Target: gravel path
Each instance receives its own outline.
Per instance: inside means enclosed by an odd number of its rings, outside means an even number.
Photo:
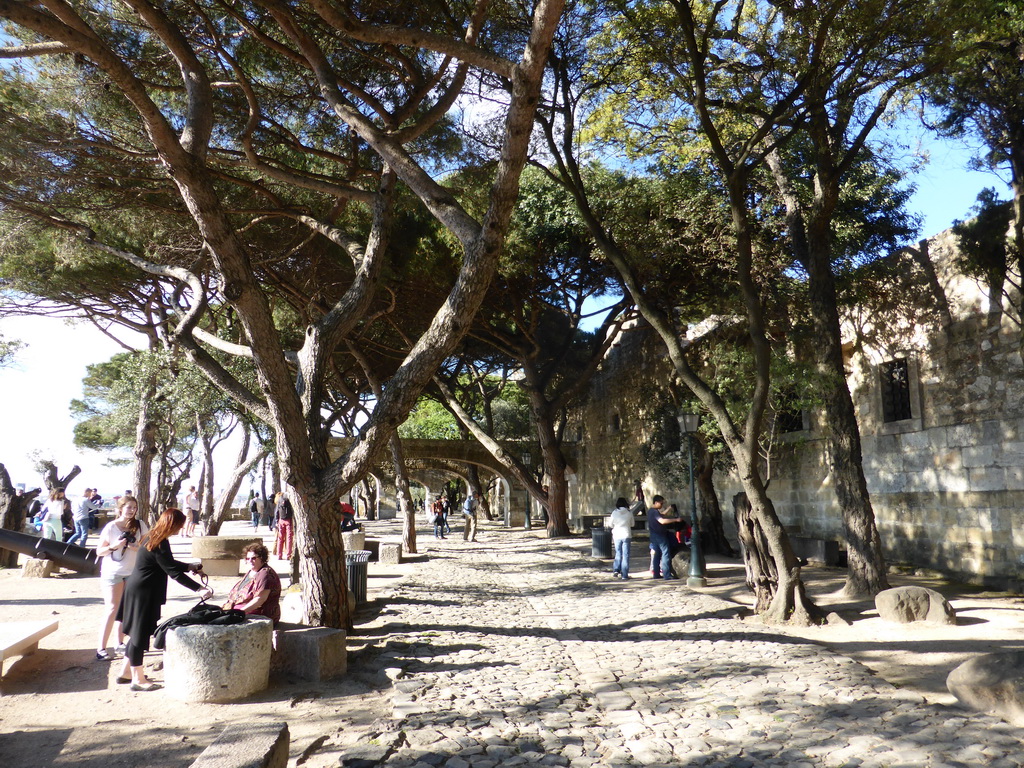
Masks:
[[[622,582],[574,549],[491,530],[483,542],[471,546],[457,538],[420,540],[430,555],[394,593],[388,625],[399,631],[382,645],[377,661],[394,682],[392,722],[371,737],[372,745],[346,750],[345,765],[357,766],[476,768],[528,765],[574,766],[789,766],[880,766],[1019,768],[1024,762],[1020,730],[989,716],[925,702],[920,696],[894,687],[854,661],[814,644],[738,618],[737,606],[675,583],[661,584],[643,578]]]

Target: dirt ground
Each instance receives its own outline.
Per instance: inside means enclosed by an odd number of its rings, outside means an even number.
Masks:
[[[358,613],[356,631],[349,637],[349,674],[335,681],[317,684],[275,676],[268,690],[244,702],[228,704],[184,704],[158,692],[137,694],[114,682],[121,663],[95,661],[94,648],[102,604],[96,579],[67,572],[50,579],[21,578],[20,570],[0,570],[0,622],[59,618],[60,629],[44,639],[36,654],[4,662],[0,684],[0,764],[5,768],[36,766],[74,766],[82,768],[147,765],[153,768],[181,768],[188,765],[228,724],[287,720],[291,731],[292,754],[314,753],[306,768],[337,763],[338,750],[379,730],[390,713],[389,682],[374,657],[387,648],[388,591],[396,582],[415,571],[414,561],[386,568],[374,563],[369,580],[371,603]],[[902,689],[937,702],[952,702],[945,688],[945,676],[963,660],[978,653],[1024,649],[1024,597],[983,591],[922,576],[892,576],[893,584],[914,583],[934,588],[946,595],[958,613],[958,626],[896,625],[878,619],[872,601],[852,602],[842,599],[843,570],[812,567],[804,569],[809,591],[820,605],[852,623],[786,631],[823,644],[866,665]],[[738,561],[709,561],[709,593],[743,604],[750,604]],[[196,601],[193,594],[172,583],[164,617],[185,611]],[[162,682],[158,653],[147,657],[148,674]],[[211,578],[217,597],[227,593],[234,579]],[[580,548],[580,540],[563,540],[557,545]]]
[[[936,575],[889,573],[890,586],[916,585],[932,589],[944,595],[957,613],[957,624],[948,626],[923,623],[897,624],[880,619],[872,600],[851,601],[842,594],[846,569],[810,565],[802,569],[807,590],[818,606],[845,619],[849,624],[831,624],[819,627],[783,627],[787,633],[811,640],[858,661],[898,687],[934,703],[951,704],[957,700],[946,689],[946,678],[951,671],[971,657],[985,653],[1024,650],[1024,596],[989,590],[946,580]],[[747,606],[753,605],[752,595],[744,585],[742,564],[712,557],[708,565],[709,586],[705,591]]]

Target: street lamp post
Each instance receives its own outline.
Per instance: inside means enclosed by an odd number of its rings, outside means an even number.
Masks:
[[[693,452],[692,447],[700,422],[700,414],[685,413],[678,417],[680,428],[687,438],[689,478],[691,497],[691,534],[689,575],[687,581],[687,587],[705,587],[707,583],[704,572],[700,538],[700,528],[696,504],[696,497],[693,464]]]
[[[527,487],[525,497],[525,515],[524,530],[532,530],[531,511],[531,501],[529,491]],[[522,462],[528,474],[532,474],[532,457],[530,451],[524,451],[521,457]]]

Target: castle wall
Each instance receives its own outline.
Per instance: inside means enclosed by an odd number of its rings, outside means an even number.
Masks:
[[[849,346],[848,375],[860,426],[867,483],[887,561],[946,571],[980,583],[1021,590],[1024,561],[1024,364],[1021,357],[1021,330],[982,287],[950,268],[948,237],[931,244],[935,275],[949,303],[948,322],[926,322],[920,317],[906,327],[876,329]],[[632,497],[632,479],[640,478],[649,497],[657,492],[689,509],[685,450],[663,437],[675,412],[667,388],[671,367],[660,341],[648,328],[626,332],[595,379],[588,402],[579,411],[581,447],[573,514],[610,509],[617,495]],[[773,461],[769,493],[785,526],[804,535],[843,540],[843,529],[828,470],[820,414],[808,414],[805,431],[787,434]],[[911,418],[884,422],[879,366],[897,356],[909,360]],[[716,471],[714,485],[731,533],[731,498],[741,488],[731,472]]]

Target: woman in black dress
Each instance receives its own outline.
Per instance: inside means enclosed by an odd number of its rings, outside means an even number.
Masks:
[[[177,508],[166,508],[144,541],[139,551],[135,568],[127,580],[116,619],[122,622],[123,632],[130,637],[125,652],[125,661],[118,682],[130,682],[132,691],[149,691],[159,687],[146,677],[143,665],[144,654],[149,649],[150,639],[159,622],[162,605],[166,602],[168,577],[208,599],[213,595],[213,590],[198,583],[185,574],[190,571],[195,572],[201,571],[201,564],[189,564],[174,560],[168,539],[179,532],[185,524],[186,516]]]

